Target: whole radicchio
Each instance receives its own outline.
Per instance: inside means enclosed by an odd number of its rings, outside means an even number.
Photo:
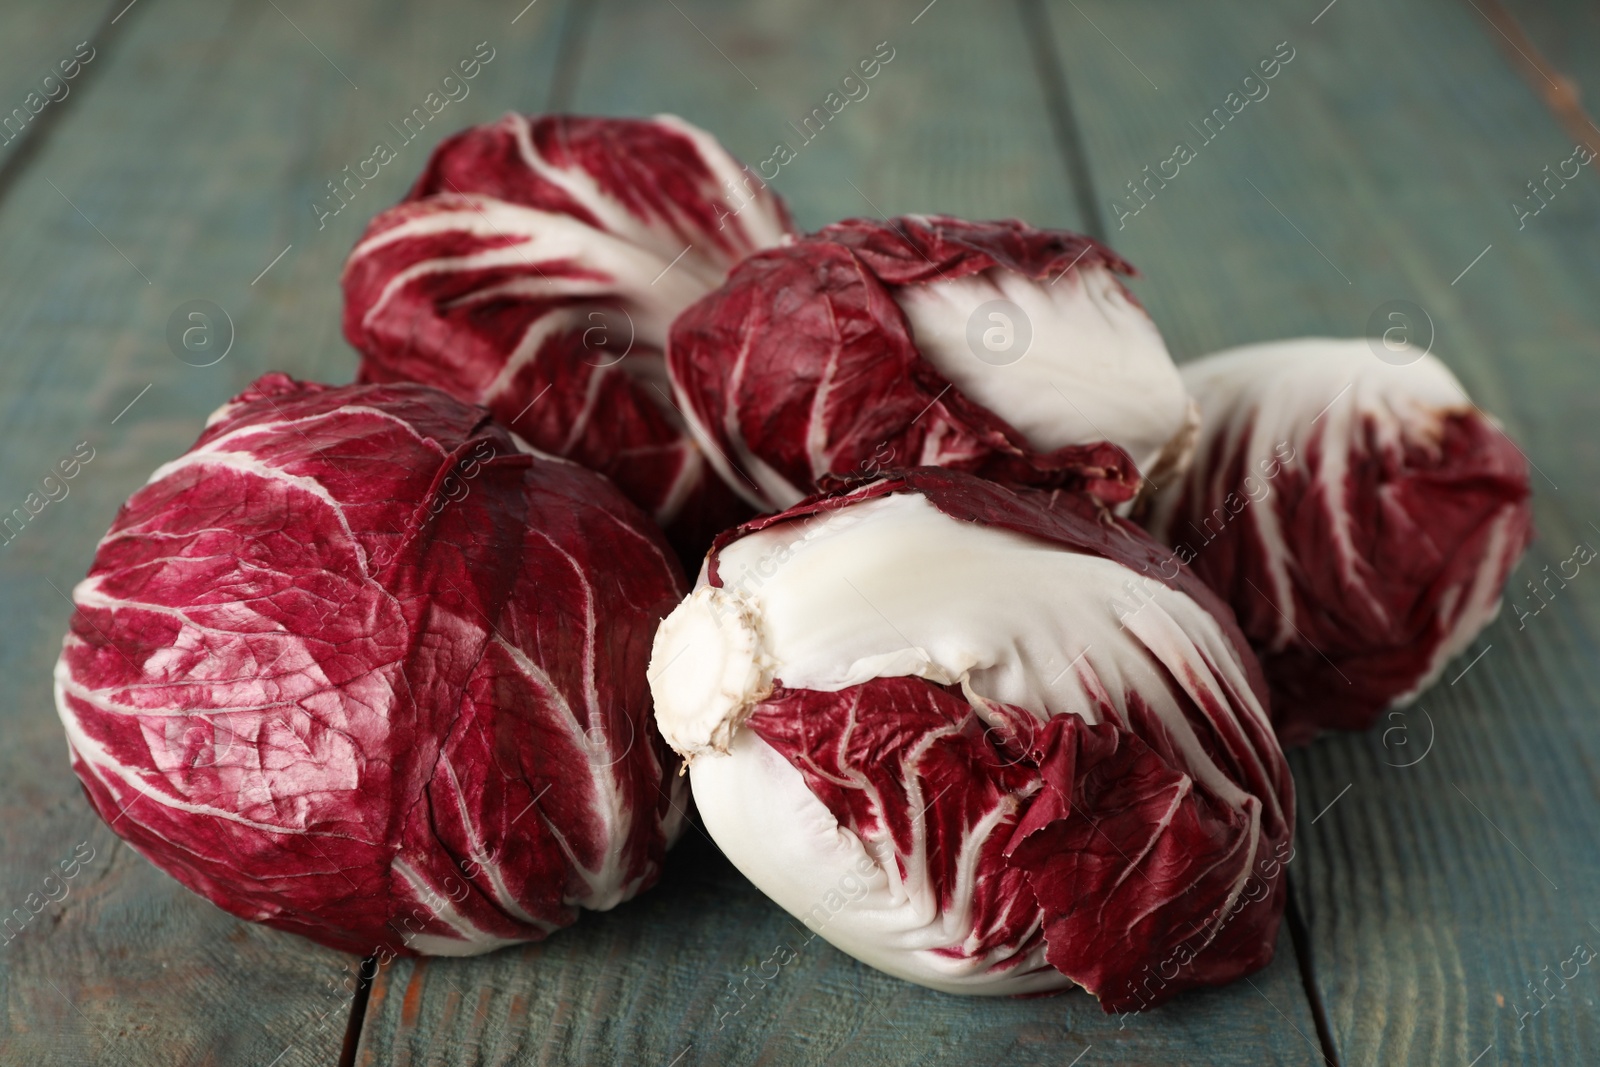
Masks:
[[[1138,491],[1140,471],[1157,483],[1184,463],[1194,428],[1194,410],[1155,324],[1117,277],[1134,272],[1127,263],[1095,240],[1065,231],[1035,229],[1017,221],[969,222],[938,216],[913,216],[885,222],[850,220],[746,260],[734,269],[726,284],[685,311],[673,327],[667,367],[695,432],[726,481],[758,508],[784,508],[833,479],[872,475],[887,467],[930,465],[965,470],[1014,484],[1088,489],[1110,503],[1126,501]]]
[[[664,542],[645,516],[593,472],[535,453],[477,408],[421,385],[322,387],[271,374],[217,412],[191,451],[160,468],[121,510],[73,598],[77,608],[56,671],[56,694],[75,769],[100,816],[158,867],[229,912],[351,951],[467,955],[542,937],[576,920],[579,908],[608,909],[651,885],[682,822],[683,802],[652,721],[644,669],[652,633],[684,587]]]
[[[461,132],[440,144],[405,201],[375,218],[344,268],[345,336],[361,353],[360,381],[419,381],[483,406],[533,445],[604,473],[663,526],[685,554],[697,559],[714,534],[749,513],[708,467],[675,407],[661,362],[669,325],[679,311],[717,285],[738,259],[784,240],[792,228],[783,203],[705,132],[669,115],[650,120],[508,115],[499,122]]]
[[[1184,365],[1183,377],[1202,410],[1202,428],[1194,462],[1185,478],[1155,496],[1147,527],[1229,603],[1261,658],[1271,688],[1273,715],[1284,743],[1304,743],[1323,728],[1365,729],[1386,709],[1417,697],[1497,614],[1503,585],[1531,537],[1528,470],[1521,453],[1438,359],[1416,348],[1382,349],[1379,341],[1303,339],[1236,348]]]
[[[1223,982],[1260,968],[1271,958],[1285,897],[1281,866],[1292,858],[1293,783],[1270,726],[1259,669],[1225,607],[1146,535],[1082,494],[1007,489],[960,472],[922,467],[754,521],[718,539],[695,592],[668,617],[657,634],[650,673],[662,735],[685,757],[702,822],[726,854],[765,894],[842,950],[891,974],[950,993],[1021,994],[1084,986],[1110,1011],[1136,1011],[1194,986]]]

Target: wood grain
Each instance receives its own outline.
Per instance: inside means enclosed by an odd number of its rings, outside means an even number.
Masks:
[[[1478,14],[1492,27],[1494,38],[1510,63],[1553,112],[1573,141],[1600,149],[1600,78],[1600,9],[1579,0],[1475,0]]]
[[[68,495],[51,504],[0,550],[1,664],[10,683],[0,707],[0,909],[31,908],[29,894],[60,894],[59,865],[84,841],[95,855],[65,886],[67,893],[0,946],[0,1063],[298,1065],[336,1062],[347,1025],[348,1001],[340,987],[356,961],[299,939],[235,920],[174,883],[124,846],[90,812],[68,765],[52,702],[50,670],[71,609],[64,595],[83,574],[118,505],[154,468],[188,447],[212,408],[266,369],[347,380],[355,366],[338,335],[338,268],[369,214],[399,196],[433,141],[456,126],[545,100],[560,6],[547,0],[514,25],[501,4],[343,4],[338,10],[290,0],[271,5],[145,0],[109,30],[94,62],[96,80],[67,100],[63,120],[6,190],[0,203],[0,319],[8,358],[0,362],[0,488],[6,510],[23,502],[57,461],[84,440],[96,451]],[[499,51],[472,88],[321,231],[308,204],[459,60],[489,39]],[[226,359],[204,369],[183,363],[168,349],[165,324],[175,305],[196,297],[214,300],[233,317],[238,339]],[[76,6],[9,5],[0,13],[0,59]],[[33,37],[29,61],[56,53],[69,22]]]
[[[109,38],[121,5],[102,0],[65,0],[58,4],[9,4],[0,15],[0,188],[15,156],[26,151],[29,143],[61,123],[99,74],[97,43]],[[78,56],[90,58],[86,66]]]
[[[470,960],[400,961],[379,976],[373,990],[357,1063],[370,1066],[425,1064],[827,1064],[1064,1065],[1088,1051],[1081,1063],[1216,1064],[1318,1063],[1287,936],[1283,936],[1277,961],[1247,984],[1192,994],[1121,1025],[1083,994],[1028,1000],[955,997],[916,987],[865,967],[827,945],[759,894],[702,835],[695,831],[673,852],[661,885],[611,913],[589,915],[544,943]],[[1305,1031],[1302,1040],[1274,1009],[1274,1005]],[[790,958],[782,968],[762,961]],[[746,993],[730,992],[750,978]]]
[[[1362,335],[1375,308],[1398,298],[1424,307],[1438,329],[1434,347],[1486,408],[1500,415],[1541,471],[1535,478],[1540,542],[1513,581],[1513,591],[1583,538],[1596,544],[1596,437],[1600,183],[1572,182],[1520,230],[1510,204],[1531,178],[1572,151],[1564,131],[1502,57],[1488,25],[1467,5],[1430,0],[1378,6],[1346,2],[1281,8],[1225,2],[1157,32],[1130,7],[1091,0],[1052,7],[1097,181],[1108,203],[1181,140],[1198,141],[1191,128],[1282,40],[1297,50],[1264,99],[1248,106],[1111,238],[1149,277],[1141,292],[1180,354],[1293,334]],[[1600,945],[1597,869],[1595,623],[1600,583],[1585,571],[1522,630],[1510,609],[1414,708],[1369,734],[1327,738],[1293,756],[1301,798],[1299,899],[1310,926],[1311,963],[1343,1064],[1583,1063],[1600,1043],[1599,986],[1587,969],[1539,1014],[1523,1021],[1528,983],[1559,967],[1580,940]]]
[[[1040,225],[1079,226],[1072,191],[1055,159],[1050,125],[1023,27],[1010,7],[985,14],[973,5],[942,0],[912,24],[923,4],[862,5],[768,0],[735,8],[709,3],[599,2],[576,83],[575,108],[614,115],[670,111],[712,129],[736,155],[754,167],[783,142],[797,153],[771,183],[788,201],[800,226],[813,229],[842,217],[943,212],[970,218],[1023,217]],[[865,98],[847,105],[807,142],[797,127],[882,42],[894,55],[868,83]]]

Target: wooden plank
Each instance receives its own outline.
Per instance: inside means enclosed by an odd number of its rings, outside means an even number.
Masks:
[[[707,841],[693,836],[674,853],[662,886],[611,914],[590,916],[545,943],[475,961],[400,962],[378,978],[371,996],[359,1063],[570,1063],[1068,1063],[1093,1045],[1086,1066],[1101,1057],[1151,1063],[1317,1063],[1316,1035],[1287,935],[1273,966],[1247,983],[1186,998],[1120,1026],[1084,995],[1023,1001],[954,998],[888,979],[817,941],[746,883]],[[820,2],[759,4],[733,9],[709,2],[625,0],[600,7],[588,32],[572,105],[578,110],[621,115],[673,111],[712,130],[748,162],[767,158],[774,139],[799,140],[787,122],[801,120],[855,63],[885,40],[895,51],[864,100],[846,106],[773,181],[808,228],[855,213],[945,211],[976,217],[1022,216],[1044,224],[1078,226],[1076,202],[1063,176],[1022,24],[1010,6],[993,9],[944,0],[910,24],[924,4],[856,7]],[[749,1007],[717,1028],[726,989],[787,943],[799,956]]]
[[[1097,0],[1051,8],[1115,243],[1150,275],[1142,294],[1179,351],[1190,355],[1246,341],[1308,333],[1360,334],[1385,301],[1407,299],[1427,310],[1438,332],[1435,347],[1485,407],[1501,416],[1538,466],[1535,509],[1542,539],[1513,580],[1513,588],[1569,555],[1578,539],[1596,540],[1596,351],[1600,321],[1592,290],[1600,269],[1600,183],[1571,182],[1521,228],[1510,202],[1572,150],[1566,133],[1500,55],[1491,29],[1470,6],[1443,0],[1277,7],[1231,2],[1166,12],[1164,33],[1150,34],[1135,8]],[[1368,734],[1327,738],[1293,756],[1301,798],[1299,900],[1310,926],[1311,960],[1342,1064],[1585,1063],[1600,1042],[1592,969],[1531,1003],[1528,986],[1560,968],[1580,941],[1600,946],[1595,767],[1600,748],[1594,649],[1600,585],[1586,570],[1523,627],[1511,608],[1417,707]],[[1285,40],[1295,58],[1208,143],[1192,128]],[[1182,140],[1196,155],[1141,208],[1124,185],[1168,157]]]
[[[354,359],[339,340],[338,274],[343,257],[370,213],[398,198],[428,147],[448,130],[513,107],[538,108],[550,80],[560,6],[547,1],[512,24],[516,10],[488,2],[452,5],[447,25],[436,4],[367,2],[333,10],[295,0],[274,5],[211,5],[198,0],[145,0],[110,30],[95,62],[98,76],[10,186],[0,207],[0,322],[5,323],[9,358],[0,363],[0,486],[9,510],[81,441],[95,449],[68,496],[47,506],[0,553],[5,629],[0,664],[11,684],[0,707],[7,745],[0,754],[0,907],[31,909],[30,894],[61,895],[61,865],[82,841],[94,857],[73,872],[65,898],[40,908],[0,955],[0,1063],[331,1064],[341,1055],[349,1001],[340,989],[355,959],[234,919],[190,894],[112,838],[89,810],[69,769],[52,706],[50,669],[70,612],[64,594],[83,573],[116,505],[195,437],[206,414],[241,385],[272,367],[342,381],[352,374]],[[357,200],[320,230],[309,206],[325,183],[393,136],[387,125],[422,103],[450,67],[487,39],[497,54],[474,83]],[[223,361],[204,368],[180,361],[167,346],[168,315],[183,301],[205,297],[223,306],[237,327],[237,343]],[[6,6],[40,24],[58,16],[58,5]]]
[[[1082,1062],[1211,1063],[1316,1063],[1315,1050],[1287,1027],[1264,998],[1297,1017],[1310,1042],[1316,1038],[1301,1001],[1287,934],[1275,962],[1249,985],[1192,994],[1120,1025],[1083,994],[1031,1000],[964,998],[935,993],[883,975],[829,947],[754,890],[705,838],[692,833],[672,854],[664,881],[647,895],[610,913],[590,915],[545,942],[473,960],[401,961],[380,975],[372,991],[358,1065],[461,1064],[835,1064],[1062,1065],[1087,1052]],[[729,991],[749,979],[743,995]]]
[[[781,142],[794,150],[795,160],[779,167],[772,186],[787,199],[799,225],[810,230],[842,217],[921,212],[976,218],[1021,217],[1040,225],[1080,226],[1070,187],[1052,157],[1052,133],[1022,27],[1010,8],[985,17],[967,6],[939,3],[911,24],[923,4],[875,5],[863,8],[821,1],[756,3],[731,13],[719,5],[677,2],[677,6],[643,2],[601,3],[585,53],[574,101],[579,110],[610,114],[674,113],[711,129],[738,157],[757,169]],[[866,85],[865,98],[848,103],[816,133],[798,127],[848,76],[884,42],[893,56]]]
[[[1600,9],[1579,0],[1489,0],[1479,10],[1506,56],[1538,95],[1542,96],[1573,140],[1600,149],[1600,76]]]
[[[29,141],[61,123],[97,76],[100,56],[96,43],[112,33],[111,19],[116,17],[122,5],[107,6],[111,0],[64,0],[60,4],[9,3],[0,14],[0,188],[13,156],[25,151]]]

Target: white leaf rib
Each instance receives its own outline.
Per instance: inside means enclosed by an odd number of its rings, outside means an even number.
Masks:
[[[447,895],[428,884],[419,873],[403,859],[396,857],[391,864],[391,870],[397,875],[419,905],[430,910],[434,919],[445,926],[461,940],[482,947],[486,950],[521,943],[519,939],[509,939],[488,933],[457,910]]]
[[[279,701],[263,704],[211,708],[181,707],[154,708],[118,703],[105,696],[104,691],[86,686],[69,677],[64,684],[64,691],[77,701],[111,714],[132,716],[142,719],[209,717],[240,715],[262,715],[275,709],[300,707],[295,701]],[[175,688],[187,685],[208,686],[215,683],[203,682],[176,682],[147,688]],[[134,687],[118,686],[118,691],[126,691]]]
[[[522,922],[535,925],[544,925],[525,909],[508,888],[501,865],[487,858],[486,844],[479,830],[479,825],[467,808],[465,796],[454,768],[447,755],[441,754],[438,765],[447,775],[462,825],[471,839],[473,862],[488,878],[497,903],[512,917]]]
[[[326,506],[336,519],[355,556],[363,577],[370,573],[367,555],[346,518],[344,504],[334,498],[320,482],[313,478],[291,474],[244,453],[215,451],[209,446],[203,450],[192,451],[159,467],[150,479],[151,483],[192,467],[216,466],[254,475],[268,481],[278,482],[310,495]]]
[[[491,403],[504,395],[524,368],[538,357],[546,341],[575,325],[576,315],[564,310],[539,316],[527,325],[505,362],[482,392],[484,403]]]
[[[583,168],[560,168],[546,160],[533,145],[529,120],[524,116],[517,116],[521,120],[511,127],[523,162],[537,177],[559,188],[589,212],[603,226],[600,232],[623,238],[652,252],[658,258],[676,255],[676,234],[670,226],[652,226],[618,201],[601,191],[598,182]]]
[[[563,454],[570,453],[588,430],[589,423],[594,418],[600,393],[610,375],[618,372],[614,366],[595,370],[590,374],[586,383],[582,407],[573,419],[566,438],[559,450]]]

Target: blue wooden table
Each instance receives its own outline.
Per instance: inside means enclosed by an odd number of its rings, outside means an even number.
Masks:
[[[1581,947],[1600,946],[1600,577],[1584,571],[1547,603],[1532,601],[1526,581],[1600,537],[1600,162],[1536,198],[1530,188],[1600,133],[1584,113],[1584,90],[1600,98],[1600,14],[1591,0],[1215,0],[1201,5],[1141,0],[902,0],[872,5],[829,0],[509,0],[202,3],[198,0],[11,0],[0,12],[0,185],[0,512],[22,504],[62,457],[90,455],[68,488],[1,543],[0,800],[0,1064],[1016,1064],[1579,1064],[1600,1062],[1600,963],[1571,970]],[[747,885],[704,837],[691,832],[653,893],[538,944],[472,960],[396,961],[362,986],[357,960],[227,916],[153,869],[99,824],[69,771],[48,675],[71,609],[66,597],[122,499],[192,441],[208,411],[266,369],[347,381],[355,360],[339,335],[338,269],[367,217],[398,198],[440,136],[511,109],[681,115],[712,130],[746,161],[764,159],[858,62],[886,43],[893,55],[869,91],[799,149],[774,183],[807,228],[844,216],[933,211],[1078,228],[1101,234],[1145,271],[1138,290],[1181,360],[1230,344],[1298,334],[1359,335],[1387,301],[1411,301],[1432,321],[1436,350],[1520,442],[1536,469],[1538,541],[1513,579],[1508,610],[1418,704],[1368,734],[1330,737],[1292,755],[1301,809],[1290,912],[1273,965],[1256,976],[1119,1023],[1082,994],[1025,1001],[958,1000],[887,978],[820,944]],[[482,42],[494,51],[482,74],[339,213],[327,214],[327,183],[356,163]],[[166,337],[173,310],[198,298],[224,309],[232,349],[210,367],[176,359]],[[1267,57],[1280,72],[1152,196],[1142,182]],[[729,986],[784,943],[799,960],[753,999],[730,1000]]]

